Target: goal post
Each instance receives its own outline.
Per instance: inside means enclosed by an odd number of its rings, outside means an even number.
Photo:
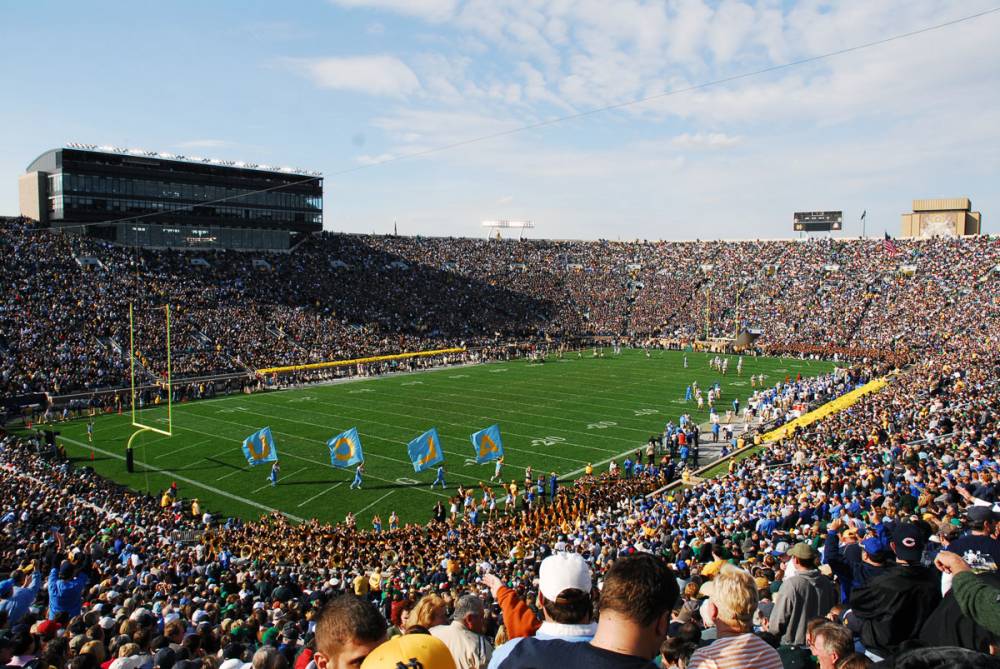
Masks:
[[[136,384],[136,361],[139,353],[136,349],[136,328],[134,303],[129,303],[130,352],[131,425],[139,429],[129,440],[129,445],[136,435],[143,431],[151,431],[168,437],[172,436],[172,372],[171,349],[170,314],[170,305],[163,306],[166,361],[165,379],[162,383],[157,379],[157,385],[166,390],[166,418],[161,420],[166,428],[151,425],[140,421],[141,415],[137,408],[141,386]]]

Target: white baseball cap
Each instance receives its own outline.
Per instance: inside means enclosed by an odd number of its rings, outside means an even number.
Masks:
[[[564,590],[571,589],[579,590],[589,595],[592,588],[592,576],[591,571],[585,560],[579,555],[575,553],[557,553],[546,558],[542,561],[539,571],[539,590],[546,600],[555,601]]]

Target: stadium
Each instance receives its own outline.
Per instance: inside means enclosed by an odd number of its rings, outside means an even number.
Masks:
[[[0,655],[3,666],[37,669],[238,669],[610,667],[995,667],[1000,649],[1000,245],[969,197],[916,199],[900,221],[868,235],[868,209],[860,211],[858,236],[844,210],[788,210],[777,235],[724,239],[725,216],[710,216],[668,239],[644,240],[623,222],[614,241],[581,226],[583,240],[547,234],[544,221],[504,219],[470,223],[463,234],[352,230],[332,216],[356,167],[331,172],[77,142],[24,154],[16,177],[19,214],[0,217],[0,515]],[[367,171],[426,156],[648,102],[638,99],[523,125],[359,163]],[[993,9],[842,50],[867,50],[920,33],[997,20]]]

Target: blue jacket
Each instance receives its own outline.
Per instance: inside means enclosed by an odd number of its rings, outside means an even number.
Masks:
[[[82,600],[83,592],[89,581],[88,574],[82,573],[71,580],[63,580],[58,578],[58,570],[53,568],[50,573],[48,581],[49,601],[49,618],[54,619],[56,615],[64,611],[72,617],[80,614],[82,606]]]
[[[8,616],[8,626],[13,626],[22,619],[35,599],[42,583],[42,576],[40,570],[34,570],[31,583],[28,587],[14,587],[12,596],[0,603],[0,611],[6,612]],[[3,591],[11,582],[11,578],[0,583],[0,591]]]

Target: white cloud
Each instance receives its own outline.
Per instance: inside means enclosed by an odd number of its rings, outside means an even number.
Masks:
[[[417,17],[436,22],[445,20],[453,15],[457,4],[457,0],[330,0],[333,4],[350,9],[360,8],[365,9],[384,10]]]
[[[375,95],[402,97],[418,91],[420,87],[420,82],[412,70],[404,63],[395,57],[387,55],[374,56],[335,57],[323,58],[286,58],[283,62],[292,69],[309,78],[316,85],[323,88],[354,91]]]
[[[738,145],[743,140],[739,137],[728,135],[724,133],[684,133],[671,139],[672,146],[681,149],[716,149],[729,148]]]

